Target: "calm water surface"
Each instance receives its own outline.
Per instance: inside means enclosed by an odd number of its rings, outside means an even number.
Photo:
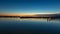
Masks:
[[[60,32],[60,20],[54,20],[48,21],[45,19],[26,19],[14,18],[0,18],[0,33],[3,34],[59,34]]]

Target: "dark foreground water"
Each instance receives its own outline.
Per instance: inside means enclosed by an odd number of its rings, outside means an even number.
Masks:
[[[60,34],[60,20],[54,20],[48,21],[45,19],[25,19],[13,18],[0,18],[0,34]]]

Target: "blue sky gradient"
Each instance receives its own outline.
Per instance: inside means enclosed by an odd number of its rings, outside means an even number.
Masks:
[[[60,0],[0,0],[0,14],[12,14],[10,13],[15,14],[28,13],[60,13]]]

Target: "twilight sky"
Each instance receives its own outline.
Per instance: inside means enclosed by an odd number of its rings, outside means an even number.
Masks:
[[[60,0],[0,0],[0,14],[19,14],[32,13],[60,13]]]

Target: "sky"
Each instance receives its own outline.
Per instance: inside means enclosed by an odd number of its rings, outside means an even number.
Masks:
[[[27,14],[40,13],[60,13],[60,0],[0,0],[0,14]]]

